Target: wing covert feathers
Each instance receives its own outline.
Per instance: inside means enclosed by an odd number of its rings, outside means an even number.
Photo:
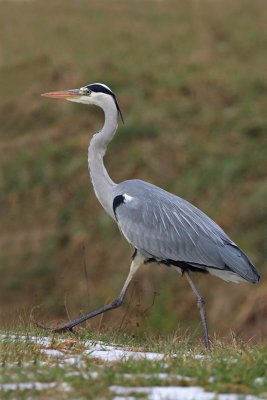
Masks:
[[[238,248],[235,244],[216,223],[201,211],[188,202],[151,184],[138,180],[130,180],[117,185],[116,189],[115,198],[117,197],[116,216],[119,227],[129,242],[136,248],[148,259],[154,259],[158,262],[169,260],[185,263],[209,272],[226,280],[236,281],[240,279],[255,283],[259,281],[259,274],[244,252]],[[124,201],[117,196],[124,195]]]

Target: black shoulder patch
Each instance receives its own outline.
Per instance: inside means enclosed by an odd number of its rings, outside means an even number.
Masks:
[[[123,195],[118,195],[114,198],[113,203],[113,211],[116,219],[117,221],[116,210],[120,205],[124,203],[125,199]]]

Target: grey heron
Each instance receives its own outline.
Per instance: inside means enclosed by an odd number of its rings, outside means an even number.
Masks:
[[[89,144],[88,153],[88,164],[91,179],[96,196],[105,210],[118,225],[119,229],[134,249],[129,273],[119,295],[112,303],[81,317],[53,329],[55,331],[71,330],[77,325],[104,312],[121,306],[133,277],[141,265],[154,262],[175,268],[179,272],[186,277],[196,297],[200,315],[206,349],[210,349],[204,304],[204,300],[192,280],[191,273],[196,272],[208,273],[216,276],[226,281],[258,283],[260,276],[253,264],[243,251],[238,247],[216,223],[200,210],[185,200],[150,183],[137,179],[127,180],[118,184],[114,183],[107,172],[103,160],[108,145],[117,130],[119,118],[122,114],[115,95],[108,86],[100,83],[94,83],[75,89],[46,93],[42,96],[59,99],[65,99],[73,102],[97,105],[103,109],[105,118],[103,128],[93,136]]]

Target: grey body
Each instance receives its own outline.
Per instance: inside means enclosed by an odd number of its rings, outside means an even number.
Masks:
[[[114,196],[123,195],[125,200],[115,209],[117,221],[122,232],[130,243],[149,261],[149,259],[178,267],[178,263],[174,264],[172,261],[181,263],[182,270],[187,268],[195,271],[208,272],[227,281],[248,281],[254,283],[258,281],[259,275],[249,259],[214,221],[193,205],[179,197],[149,183],[139,180],[128,180],[117,185],[114,189]]]
[[[111,303],[82,317],[52,329],[58,331],[71,330],[77,325],[87,320],[112,309],[119,307],[123,302],[132,278],[141,265],[148,262],[155,262],[176,268],[179,272],[183,272],[196,296],[201,318],[206,349],[210,349],[204,306],[204,301],[194,284],[190,276],[191,272],[207,272],[228,281],[238,282],[243,281],[255,283],[259,281],[259,274],[249,259],[225,233],[218,225],[202,212],[191,204],[175,195],[149,183],[139,180],[128,180],[118,184],[114,183],[110,177],[104,165],[103,159],[108,145],[115,133],[118,125],[118,119],[121,113],[118,103],[114,94],[105,84],[92,84],[78,89],[56,92],[46,93],[45,97],[61,98],[80,103],[97,105],[103,109],[105,116],[105,122],[103,128],[95,134],[89,144],[88,153],[88,163],[90,175],[96,196],[105,210],[117,223],[122,233],[135,250],[129,273],[121,291],[118,297]]]

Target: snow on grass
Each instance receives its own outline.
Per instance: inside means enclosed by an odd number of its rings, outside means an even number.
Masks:
[[[127,361],[128,359],[140,360],[144,359],[154,361],[158,360],[162,360],[168,356],[162,353],[148,352],[135,351],[129,350],[119,346],[113,345],[107,345],[102,342],[95,342],[87,341],[83,343],[85,349],[82,355],[87,355],[91,358],[95,358],[101,360],[105,362],[113,362],[121,360]],[[62,350],[50,349],[52,342],[51,338],[45,337],[18,335],[11,335],[1,334],[0,339],[11,340],[28,343],[35,343],[39,345],[45,347],[40,351],[48,356],[58,358],[64,356],[65,354]],[[71,365],[72,364],[79,361],[79,357],[75,356],[64,360]],[[63,339],[57,340],[61,343],[64,343],[66,341]]]
[[[34,390],[41,391],[54,388],[59,388],[65,391],[71,391],[71,387],[66,383],[50,382],[24,382],[20,383],[4,383],[0,384],[0,391],[6,392],[11,391],[15,391]]]
[[[149,352],[133,351],[127,350],[121,347],[106,345],[102,343],[98,343],[94,344],[86,341],[86,344],[89,349],[84,352],[93,358],[101,359],[102,361],[109,362],[114,362],[120,360],[126,360],[130,359],[139,360],[144,359],[153,361],[158,360],[163,360],[167,356],[161,353]]]
[[[162,373],[142,374],[136,374],[124,373],[122,374],[121,374],[124,378],[129,380],[134,379],[142,378],[145,379],[153,379],[162,380],[166,381],[177,380],[185,382],[191,382],[195,379],[194,378],[177,374]]]
[[[42,353],[48,356],[54,357],[58,358],[56,357],[63,357],[64,355],[65,354],[61,351],[54,349],[41,349],[41,353]]]
[[[177,357],[177,354],[168,354],[152,352],[133,351],[116,345],[107,345],[100,341],[96,342],[86,341],[82,344],[86,347],[82,355],[88,355],[89,357],[98,359],[104,362],[115,362],[121,360],[126,361],[130,359],[137,360],[142,360],[142,359],[154,361],[159,361],[169,357]],[[40,351],[51,357],[64,357],[64,352],[50,348],[53,341],[53,339],[46,337],[5,334],[0,334],[0,340],[13,340],[18,342],[35,343],[45,348]],[[188,352],[182,356],[186,358],[205,359],[209,356],[198,354],[192,354]],[[77,358],[71,358],[64,360],[68,363],[74,363]],[[65,343],[65,339],[57,339],[58,342]]]
[[[267,378],[265,377],[257,377],[256,379],[255,377],[254,383],[259,386],[263,385],[267,382]]]
[[[40,382],[40,377],[45,374],[45,367],[60,368],[64,376],[63,380],[76,376],[85,381],[92,379],[98,384],[106,379],[106,387],[111,393],[113,400],[132,400],[144,395],[147,400],[246,400],[259,400],[259,398],[251,395],[229,394],[217,394],[195,385],[199,383],[197,378],[167,372],[153,373],[141,373],[137,370],[133,373],[121,370],[113,373],[112,380],[108,381],[107,369],[111,363],[131,361],[148,361],[155,362],[160,361],[161,370],[175,360],[182,361],[187,359],[198,360],[201,365],[203,359],[210,363],[211,357],[187,352],[177,355],[152,352],[135,351],[126,347],[115,345],[108,345],[100,341],[86,341],[75,339],[64,339],[52,336],[48,337],[20,335],[0,334],[0,340],[20,345],[24,343],[27,350],[27,344],[34,345],[29,347],[29,351],[36,348],[38,353],[47,357],[47,359],[41,358],[38,362],[38,370],[35,370],[36,375],[36,383],[33,378],[28,382],[30,376],[26,376],[26,382],[21,382],[20,377],[16,371],[11,380],[17,380],[22,383],[8,382],[0,383],[0,392],[34,390],[40,391],[52,389],[70,392],[74,389],[71,384],[61,381],[55,383],[55,377],[51,375],[51,382]],[[254,383],[258,386],[265,385],[266,377],[255,378]],[[17,359],[5,364],[5,368],[18,365]],[[24,368],[29,367],[36,361],[32,360],[23,362]],[[88,358],[90,361],[90,365],[95,364],[96,368],[88,371]],[[215,376],[209,376],[208,383],[216,380]],[[119,385],[128,381],[129,386]],[[152,386],[156,381],[158,386]],[[132,386],[136,383],[136,387]]]
[[[206,392],[203,388],[195,386],[189,387],[176,386],[146,387],[127,387],[114,385],[109,388],[112,393],[116,396],[112,400],[126,400],[135,399],[134,395],[145,395],[148,400],[240,400],[259,400],[259,398],[254,396],[247,395],[247,396],[235,394],[217,394],[210,392]]]

